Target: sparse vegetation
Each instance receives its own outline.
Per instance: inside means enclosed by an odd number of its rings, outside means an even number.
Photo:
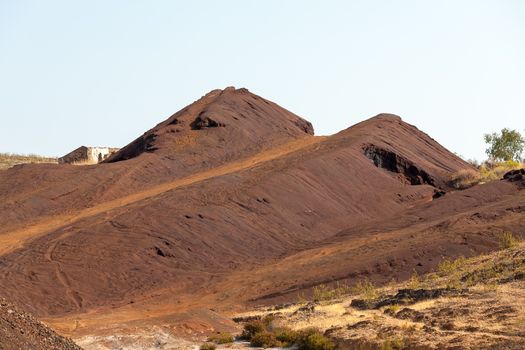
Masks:
[[[451,175],[449,183],[454,189],[463,190],[469,188],[481,183],[485,183],[501,179],[507,172],[518,169],[525,168],[525,164],[512,160],[498,162],[488,161],[483,163],[477,167],[477,170],[469,169],[463,169]]]
[[[336,299],[341,297],[344,295],[349,293],[350,289],[346,284],[341,283],[337,282],[336,286],[331,287],[323,284],[313,287],[312,292],[314,301],[326,301]]]
[[[213,343],[204,343],[200,346],[200,350],[214,350],[216,349],[216,345]]]
[[[0,170],[4,170],[10,168],[15,165],[21,164],[32,163],[58,163],[57,158],[40,156],[33,154],[24,154],[4,153],[0,153]]]
[[[469,188],[477,184],[481,181],[481,176],[479,172],[475,170],[471,169],[464,169],[452,174],[450,182],[451,186],[456,189],[461,190]]]
[[[465,257],[461,256],[454,260],[447,258],[445,258],[438,266],[438,274],[442,277],[449,276],[454,273],[457,272],[465,265],[466,261]]]
[[[317,329],[311,328],[312,329],[307,329],[300,332],[297,341],[297,345],[299,350],[333,350],[335,347],[334,343],[328,338],[322,334]]]
[[[408,287],[412,289],[416,289],[421,288],[422,284],[422,280],[421,278],[415,269],[414,269],[412,274],[408,282]]]
[[[439,277],[445,277],[444,281],[447,288],[460,288],[465,281],[461,279],[461,272],[467,261],[465,257],[461,256],[454,260],[446,258],[439,264],[437,268]]]
[[[273,331],[266,327],[263,334],[256,340],[263,339],[265,344],[273,344],[274,338],[279,346],[288,347],[293,344],[297,349],[333,350],[335,344],[323,334],[333,334],[336,338],[352,340],[347,344],[358,349],[382,349],[389,350],[412,349],[433,349],[455,338],[465,341],[471,340],[483,345],[482,334],[496,332],[521,336],[524,316],[522,307],[523,293],[523,282],[525,278],[525,245],[519,241],[512,244],[512,248],[470,258],[460,256],[456,259],[446,258],[438,265],[436,272],[424,275],[413,274],[409,280],[384,288],[377,288],[367,280],[360,281],[351,291],[361,298],[367,296],[372,302],[370,308],[361,308],[353,296],[321,304],[313,311],[301,312],[301,305],[287,315],[275,315]],[[298,324],[305,326],[314,325],[322,328],[297,331],[282,326]],[[341,317],[353,320],[348,323]],[[516,238],[515,234],[505,236]],[[351,310],[347,310],[349,300]],[[502,324],[506,327],[503,331]]]
[[[300,303],[304,303],[308,302],[308,300],[304,292],[302,292],[298,295],[297,300]]]
[[[250,341],[250,345],[254,347],[264,347],[262,348],[276,347],[281,345],[279,341],[276,338],[274,333],[267,331],[263,331],[258,333],[254,334]]]
[[[241,335],[241,339],[243,339],[249,341],[257,334],[266,331],[266,327],[264,323],[260,320],[254,320],[256,321],[252,321],[245,323],[243,331]]]
[[[245,324],[241,338],[249,341],[251,346],[267,348],[270,347],[290,347],[296,344],[299,350],[331,350],[335,347],[332,341],[323,335],[316,329],[306,329],[298,332],[287,327],[273,327],[271,321],[266,318],[262,320],[252,321]]]
[[[511,161],[497,162],[486,162],[482,164],[479,168],[480,174],[480,182],[488,182],[498,180],[500,180],[503,176],[507,172],[525,167],[525,165],[517,161]]]
[[[398,304],[394,304],[386,307],[385,310],[388,313],[393,314],[397,313],[400,309],[400,306]]]
[[[505,232],[501,234],[499,239],[500,243],[500,248],[503,249],[515,248],[519,243],[520,241],[519,237],[518,237],[511,232]]]
[[[299,335],[299,333],[287,327],[281,327],[274,330],[275,335],[276,339],[280,342],[283,347],[289,347],[296,343],[298,339]]]
[[[231,343],[234,341],[234,337],[229,333],[225,332],[219,332],[221,333],[214,334],[208,337],[207,342],[211,342],[217,344],[224,344]]]
[[[366,303],[372,303],[378,297],[378,293],[373,283],[366,279],[360,281],[359,280],[353,288],[352,287],[352,292],[356,294],[361,295],[363,299]]]
[[[401,338],[395,338],[393,339],[388,339],[384,340],[380,347],[380,350],[401,350],[405,349],[405,341]]]

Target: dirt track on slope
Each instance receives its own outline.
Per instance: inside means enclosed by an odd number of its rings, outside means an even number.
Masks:
[[[54,231],[72,224],[79,220],[116,209],[170,191],[202,181],[247,169],[316,144],[323,141],[325,137],[313,137],[296,140],[276,148],[265,151],[253,157],[232,163],[226,165],[169,182],[154,187],[147,190],[143,191],[85,209],[73,214],[56,217],[46,218],[37,223],[27,227],[22,227],[14,231],[8,232],[0,235],[0,255],[6,254],[24,246],[27,241],[38,237],[49,232]]]

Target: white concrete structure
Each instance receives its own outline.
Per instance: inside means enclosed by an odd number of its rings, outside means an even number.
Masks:
[[[67,154],[57,159],[60,164],[96,164],[106,159],[113,153],[119,150],[118,148],[102,147],[92,147],[82,146]]]

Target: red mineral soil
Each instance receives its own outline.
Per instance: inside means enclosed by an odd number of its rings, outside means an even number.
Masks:
[[[525,232],[523,181],[498,181],[458,192],[448,186],[451,173],[473,168],[421,131],[392,114],[381,114],[328,137],[314,137],[311,123],[245,89],[214,90],[140,136],[102,164],[79,167],[68,165],[21,165],[0,173],[0,295],[18,303],[67,335],[79,336],[169,323],[171,332],[184,334],[232,325],[222,316],[257,305],[296,300],[299,293],[308,293],[315,284],[345,281],[351,284],[365,277],[377,283],[406,278],[415,270],[422,273],[432,270],[444,256],[471,256],[498,248],[496,235],[503,231]]]

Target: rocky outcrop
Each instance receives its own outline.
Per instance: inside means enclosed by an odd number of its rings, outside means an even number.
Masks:
[[[30,315],[20,310],[16,307],[5,300],[0,298],[0,349],[5,350],[31,349],[36,350],[46,350],[50,349],[59,350],[82,350],[70,339],[64,338]]]
[[[224,127],[227,125],[207,115],[206,112],[202,112],[191,124],[192,131],[193,130],[200,130],[206,128],[220,127]]]
[[[435,181],[430,175],[410,161],[402,156],[392,151],[372,145],[366,145],[363,149],[364,155],[373,161],[375,166],[392,172],[402,174],[408,184],[415,185],[427,184],[435,187]]]
[[[411,305],[426,300],[439,298],[445,296],[458,295],[466,291],[453,288],[437,288],[435,289],[400,289],[397,294],[384,296],[375,300],[368,300],[356,299],[352,300],[351,305],[354,308],[363,310],[368,309],[377,309],[391,305]]]
[[[513,170],[508,172],[504,174],[503,179],[512,182],[523,181],[525,178],[525,168],[521,168],[523,169]]]

